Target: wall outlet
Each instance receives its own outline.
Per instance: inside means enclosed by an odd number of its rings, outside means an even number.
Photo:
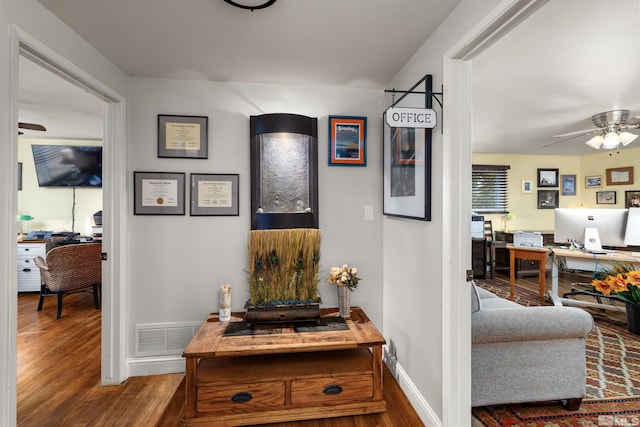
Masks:
[[[364,208],[364,219],[367,220],[372,220],[374,219],[373,206],[371,205],[365,205]]]

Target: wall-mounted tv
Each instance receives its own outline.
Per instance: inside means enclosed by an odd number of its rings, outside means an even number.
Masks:
[[[102,187],[102,146],[50,145],[37,145],[33,144],[32,148],[39,187],[87,187],[98,188]]]

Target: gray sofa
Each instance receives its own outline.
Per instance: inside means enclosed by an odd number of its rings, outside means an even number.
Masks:
[[[568,410],[578,410],[585,392],[586,380],[585,338],[594,327],[593,317],[582,309],[571,307],[524,307],[516,303],[496,296],[472,283],[472,406],[481,406],[512,403],[562,400]]]

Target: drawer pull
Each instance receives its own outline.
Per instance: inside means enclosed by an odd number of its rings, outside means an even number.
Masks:
[[[31,269],[29,268],[25,268],[21,271],[26,272],[31,272]]]
[[[235,394],[234,394],[231,399],[234,403],[242,403],[247,402],[253,398],[251,394],[247,392],[240,392]]]
[[[341,393],[343,390],[341,386],[337,385],[329,385],[324,388],[323,393],[328,395],[332,395]]]

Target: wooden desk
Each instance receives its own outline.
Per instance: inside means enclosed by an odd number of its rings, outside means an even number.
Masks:
[[[506,245],[510,255],[510,280],[511,290],[510,297],[513,302],[515,295],[515,259],[524,259],[537,260],[539,263],[539,275],[540,297],[540,304],[544,305],[544,298],[546,283],[546,257],[550,254],[550,250],[546,248],[526,247],[520,247],[510,244]]]
[[[618,251],[611,253],[599,254],[595,254],[588,252],[584,252],[578,249],[573,250],[564,248],[550,248],[553,256],[552,277],[552,298],[554,305],[573,305],[590,307],[603,309],[622,310],[622,306],[618,305],[604,304],[566,298],[561,298],[558,294],[558,284],[559,264],[562,264],[566,269],[586,271],[595,271],[610,268],[618,264],[632,264],[637,267],[640,267],[640,257],[633,256],[632,252],[624,251]]]
[[[382,346],[386,341],[360,307],[352,307],[351,317],[346,320],[346,328],[322,331],[299,331],[291,324],[283,324],[270,334],[236,335],[225,335],[225,331],[234,323],[242,322],[244,313],[234,313],[230,322],[219,322],[217,314],[212,314],[195,335],[183,353],[186,360],[186,406],[184,426],[202,425],[233,426],[325,418],[383,412],[387,409],[382,393]],[[320,311],[323,319],[338,318],[337,307]]]

